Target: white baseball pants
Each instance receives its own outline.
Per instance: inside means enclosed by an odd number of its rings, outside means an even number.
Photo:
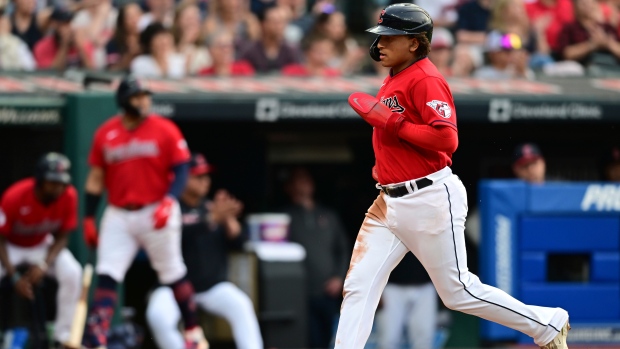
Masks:
[[[101,221],[96,270],[98,274],[108,275],[118,282],[122,282],[140,247],[144,248],[149,258],[152,267],[157,272],[160,283],[165,284],[170,284],[179,280],[186,274],[186,267],[183,261],[181,249],[181,215],[179,205],[176,201],[166,225],[161,229],[157,230],[153,229],[153,214],[158,204],[149,205],[139,210],[129,211],[110,205],[106,208]]]
[[[237,349],[263,349],[263,343],[258,323],[251,300],[246,294],[230,282],[221,282],[205,292],[197,293],[194,298],[198,306],[208,312],[223,318],[230,324]],[[181,316],[172,291],[169,287],[160,287],[152,293],[147,307],[146,318],[152,333],[160,349],[185,349],[185,344],[178,327]]]
[[[381,310],[381,316],[378,316],[379,343],[381,349],[400,349],[404,329],[406,328],[411,349],[430,349],[434,347],[435,333],[437,325],[438,302],[436,290],[430,282],[425,284],[411,285],[387,284],[381,297],[383,306]]]
[[[335,349],[363,349],[371,331],[374,313],[390,273],[408,251],[412,251],[427,271],[439,295],[446,307],[492,321],[522,332],[532,337],[539,346],[545,345],[557,335],[568,319],[568,313],[562,309],[526,305],[499,289],[481,283],[478,277],[467,270],[464,228],[467,211],[466,190],[458,177],[452,174],[451,169],[447,167],[428,176],[435,184],[414,192],[408,185],[409,194],[399,198],[393,198],[381,193],[369,209],[357,237],[348,273],[344,285],[344,296],[338,328]]]
[[[58,282],[57,299],[57,312],[55,322],[55,329],[54,338],[61,343],[66,342],[69,338],[75,307],[79,299],[81,290],[81,280],[82,270],[81,266],[68,249],[63,249],[58,255],[53,264],[48,267],[47,275],[55,278]],[[48,250],[52,243],[53,239],[51,235],[47,240],[36,246],[26,248],[7,243],[7,250],[10,263],[14,266],[24,263],[34,264],[38,264],[44,261]],[[3,277],[5,272],[0,265],[0,277]]]

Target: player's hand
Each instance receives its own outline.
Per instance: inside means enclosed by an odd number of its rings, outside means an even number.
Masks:
[[[29,280],[25,277],[21,277],[15,284],[14,286],[17,293],[21,296],[27,299],[32,300],[34,299],[34,295],[32,285]]]
[[[333,277],[329,279],[328,279],[326,283],[325,284],[325,293],[331,297],[336,298],[337,298],[342,295],[343,287],[343,282],[341,278],[339,277]]]
[[[387,121],[392,114],[391,110],[376,98],[368,94],[360,92],[355,92],[349,96],[348,101],[349,105],[367,122],[374,127],[381,129],[385,129]]]
[[[157,208],[155,209],[153,217],[154,221],[154,229],[158,230],[162,228],[166,225],[167,221],[171,214],[175,199],[169,196],[165,196],[162,200]]]
[[[98,234],[94,217],[85,217],[82,223],[83,227],[83,237],[86,245],[90,248],[96,248],[98,244]]]
[[[29,282],[33,285],[37,285],[43,278],[45,274],[46,271],[44,270],[39,266],[34,266],[30,267],[27,273],[27,278]]]

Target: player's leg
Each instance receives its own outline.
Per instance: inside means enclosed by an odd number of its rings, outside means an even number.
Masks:
[[[100,224],[99,242],[97,250],[96,279],[97,287],[94,292],[84,336],[84,345],[88,348],[96,348],[100,346],[105,346],[107,342],[106,338],[113,315],[117,300],[117,284],[122,281],[138,250],[138,243],[129,231],[128,218],[131,213],[108,205],[105,211]]]
[[[55,330],[54,337],[59,343],[64,343],[69,339],[75,308],[80,296],[81,288],[82,267],[68,249],[63,249],[58,255],[55,261],[48,272],[50,275],[54,276],[58,283],[57,298],[57,310],[55,322]]]
[[[436,290],[431,282],[423,285],[408,287],[409,298],[413,305],[408,315],[408,333],[409,341],[412,349],[420,349],[433,348],[437,323],[437,309],[438,303]]]
[[[176,301],[179,307],[183,321],[186,339],[197,344],[199,348],[207,348],[208,344],[198,323],[196,306],[194,299],[194,290],[192,285],[186,277],[187,270],[182,258],[181,243],[181,216],[179,204],[175,203],[170,216],[164,228],[154,231],[152,227],[152,217],[155,206],[142,211],[140,222],[145,223],[144,230],[136,234],[137,238],[149,257],[151,265],[158,275],[159,282],[163,285],[169,286],[172,290]]]
[[[335,348],[358,349],[363,348],[370,334],[374,318],[374,314],[390,273],[406,254],[407,249],[399,239],[386,227],[384,214],[386,206],[381,194],[375,201],[369,210],[357,236],[349,269],[344,284],[344,298],[341,308],[341,314],[337,331]]]
[[[229,282],[222,282],[217,284],[207,291],[196,294],[195,299],[199,306],[203,309],[208,312],[226,319],[231,326],[237,349],[263,349],[263,342],[258,322],[251,299],[241,290],[233,284]]]
[[[389,222],[399,227],[394,231],[419,259],[429,274],[444,304],[449,308],[486,319],[520,331],[532,337],[538,345],[545,345],[557,335],[569,318],[567,312],[559,308],[548,308],[526,305],[501,290],[481,283],[478,277],[468,271],[464,235],[464,224],[467,212],[467,204],[465,188],[457,176],[451,175],[435,184],[409,196],[396,199],[389,199],[392,208],[394,222]]]
[[[179,331],[178,326],[181,319],[181,315],[172,290],[168,287],[158,287],[151,295],[149,299],[146,311],[146,319],[155,341],[160,349],[185,349],[185,342]]]
[[[400,347],[407,318],[407,314],[410,308],[406,296],[406,287],[399,285],[387,283],[381,298],[382,307],[381,311],[382,313],[378,323],[379,327],[379,346],[383,349],[400,349]]]

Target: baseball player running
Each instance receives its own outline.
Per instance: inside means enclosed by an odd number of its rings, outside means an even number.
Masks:
[[[344,297],[335,348],[363,348],[371,330],[375,310],[390,273],[407,252],[411,251],[420,261],[427,271],[441,299],[447,307],[502,324],[531,336],[541,348],[567,348],[568,312],[559,308],[547,308],[523,304],[501,290],[481,283],[477,277],[468,271],[464,238],[464,224],[467,212],[466,191],[458,177],[450,172],[451,156],[458,144],[456,117],[452,96],[447,83],[427,57],[434,24],[427,12],[414,4],[396,4],[387,7],[381,14],[377,25],[367,31],[379,35],[370,48],[371,57],[392,70],[375,97],[362,93],[355,93],[350,96],[349,103],[363,119],[373,126],[373,144],[376,160],[373,175],[381,192],[367,213],[357,238],[344,288]]]
[[[107,120],[95,133],[89,160],[91,168],[86,184],[86,217],[83,223],[84,239],[89,246],[97,246],[98,261],[96,267],[98,282],[87,323],[83,344],[89,348],[106,347],[106,335],[109,329],[117,296],[116,292],[117,284],[122,281],[139,248],[144,248],[161,284],[171,288],[184,320],[186,346],[171,349],[195,348],[200,349],[208,348],[202,329],[198,327],[193,287],[186,277],[186,268],[181,255],[181,215],[177,199],[184,187],[187,178],[189,154],[186,142],[177,127],[169,120],[149,113],[151,102],[150,92],[136,79],[130,77],[123,80],[116,91],[117,102],[125,113]],[[94,218],[104,187],[107,191],[109,203],[101,219],[99,240]]]
[[[237,349],[263,349],[263,343],[258,323],[251,300],[247,295],[233,284],[226,281],[228,265],[228,250],[233,249],[240,249],[247,238],[237,218],[244,206],[225,191],[217,191],[213,201],[207,201],[205,197],[209,191],[211,183],[210,175],[211,167],[202,154],[193,154],[190,164],[190,173],[186,187],[180,198],[183,225],[182,236],[182,252],[188,268],[188,277],[196,289],[195,299],[198,306],[208,312],[225,318],[231,326]],[[157,344],[162,349],[182,347],[183,340],[179,334],[178,325],[181,316],[171,291],[166,287],[159,287],[154,291],[149,300],[146,317]]]
[[[57,309],[54,339],[61,344],[69,339],[74,310],[79,298],[81,289],[81,266],[66,247],[69,235],[77,226],[77,190],[70,184],[71,180],[69,172],[70,162],[64,155],[57,153],[47,153],[38,161],[34,178],[26,178],[15,183],[4,192],[0,204],[0,277],[11,276],[17,293],[30,300],[34,299],[33,286],[39,283],[46,274],[55,277],[58,283],[57,300]],[[30,264],[29,270],[21,276],[14,268],[23,263]]]

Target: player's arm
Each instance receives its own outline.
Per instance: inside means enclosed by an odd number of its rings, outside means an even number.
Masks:
[[[6,271],[6,273],[9,277],[13,277],[15,274],[15,270],[14,266],[10,263],[8,256],[6,241],[6,236],[2,235],[0,235],[0,262],[2,266]]]
[[[54,235],[54,240],[53,244],[49,248],[45,260],[41,263],[37,265],[32,266],[29,270],[27,275],[29,281],[33,284],[38,284],[45,274],[47,272],[48,266],[52,264],[55,260],[60,252],[67,246],[68,242],[68,236],[67,232],[61,232]]]
[[[448,122],[436,122],[430,125],[418,125],[405,120],[403,115],[398,113],[393,112],[376,98],[368,94],[356,92],[349,97],[349,103],[358,114],[373,126],[382,129],[391,134],[411,144],[432,150],[453,153],[458,146],[458,135],[455,126]]]
[[[98,237],[95,220],[95,216],[99,205],[104,188],[104,184],[105,176],[103,168],[98,166],[92,166],[87,177],[85,188],[86,195],[85,200],[85,216],[83,222],[83,236],[86,244],[92,248],[96,247],[98,243]]]

